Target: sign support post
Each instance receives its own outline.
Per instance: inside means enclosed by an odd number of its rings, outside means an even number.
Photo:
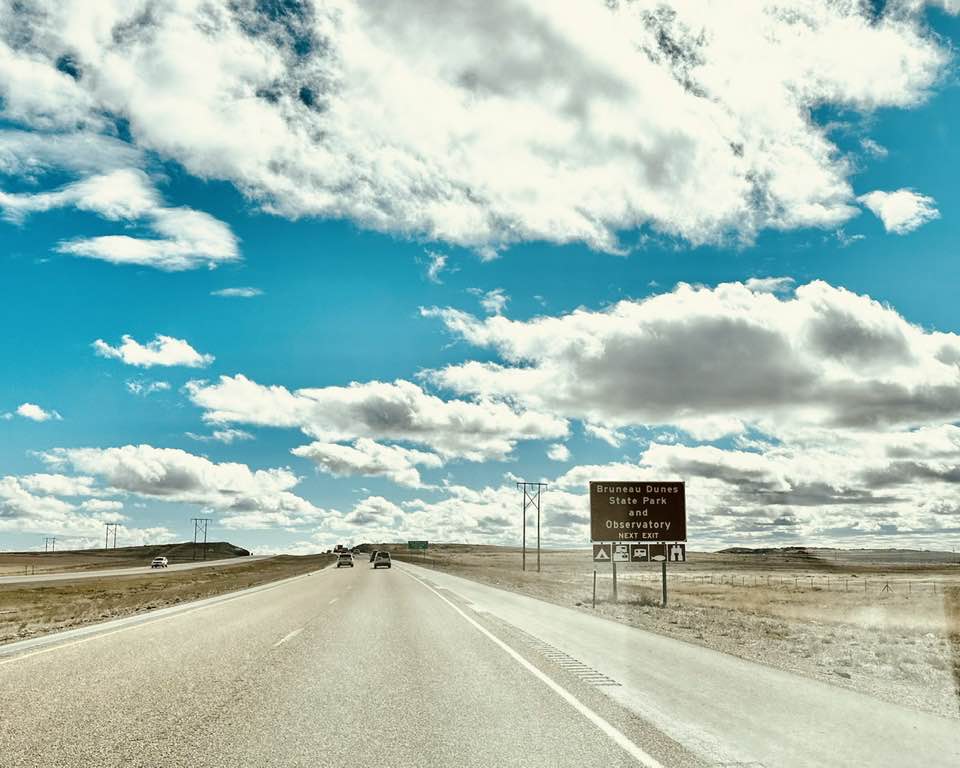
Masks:
[[[667,560],[665,559],[661,562],[662,568],[662,607],[666,608],[667,604]]]
[[[611,556],[612,574],[613,601],[618,603],[617,573],[616,560]]]

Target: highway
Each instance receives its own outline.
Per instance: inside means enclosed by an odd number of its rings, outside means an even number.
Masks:
[[[280,583],[67,633],[0,647],[0,766],[307,766],[373,763],[388,766],[511,766],[695,768],[702,766],[955,766],[960,763],[960,728],[957,721],[919,714],[863,696],[569,610],[407,564],[375,572],[360,558],[355,569],[328,569]]]
[[[189,562],[171,565],[166,568],[152,568],[148,565],[140,567],[130,567],[90,570],[81,570],[22,575],[14,575],[0,576],[0,585],[13,584],[28,584],[41,582],[72,581],[82,579],[140,575],[149,573],[162,575],[174,572],[206,567],[226,567],[246,564],[259,560],[268,559],[271,555],[227,558],[212,560]]]

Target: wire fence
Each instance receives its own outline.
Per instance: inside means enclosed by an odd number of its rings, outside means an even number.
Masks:
[[[867,594],[943,594],[946,589],[960,589],[960,582],[874,578],[865,578],[840,575],[822,576],[773,574],[769,575],[751,574],[702,574],[696,575],[668,574],[668,584],[680,585],[723,586],[745,588],[762,588],[813,591],[861,592]],[[631,582],[639,581],[653,585],[661,584],[661,575],[630,574],[626,579]]]

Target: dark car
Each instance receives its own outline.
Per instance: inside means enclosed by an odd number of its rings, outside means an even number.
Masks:
[[[391,563],[390,554],[387,552],[377,552],[374,557],[373,564],[374,569],[381,567],[391,568]]]

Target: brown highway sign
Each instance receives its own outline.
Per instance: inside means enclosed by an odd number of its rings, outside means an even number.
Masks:
[[[686,540],[685,486],[683,482],[623,481],[590,481],[591,531],[591,541],[630,542],[681,542]]]

